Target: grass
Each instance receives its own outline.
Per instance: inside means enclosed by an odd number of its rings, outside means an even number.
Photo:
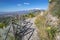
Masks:
[[[40,38],[40,40],[56,40],[55,37],[56,37],[56,33],[60,33],[57,31],[59,29],[57,27],[53,27],[47,24],[46,23],[46,18],[43,16],[39,15],[39,17],[38,15],[35,21],[35,23],[38,29],[39,29],[38,34]]]
[[[47,33],[45,29],[46,29],[45,25],[46,19],[44,16],[38,16],[36,20],[35,19],[35,23],[39,30],[38,32],[39,34],[40,39],[41,37],[41,40],[48,40]]]
[[[58,33],[57,29],[58,30],[56,27],[47,27],[47,31],[49,39],[52,40],[56,40],[55,37],[56,37],[56,33]]]

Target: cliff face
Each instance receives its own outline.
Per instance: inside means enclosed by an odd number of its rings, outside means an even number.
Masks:
[[[55,15],[53,16],[57,16],[60,17],[60,11],[59,13],[60,9],[60,0],[51,0],[49,3],[49,13]]]

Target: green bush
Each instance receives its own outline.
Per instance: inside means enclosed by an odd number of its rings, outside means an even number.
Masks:
[[[28,17],[34,17],[36,16],[32,13],[27,14],[30,16]]]
[[[0,23],[0,28],[2,28],[6,25],[4,23]]]

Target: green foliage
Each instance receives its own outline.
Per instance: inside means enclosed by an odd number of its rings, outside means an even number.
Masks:
[[[26,18],[30,18],[35,17],[35,14],[31,13],[27,13],[29,14],[25,14],[21,16],[23,19]]]
[[[27,14],[31,17],[35,17],[36,16],[32,13]]]
[[[46,31],[47,31],[49,39],[52,40],[56,40],[56,34],[59,34],[60,30],[60,28],[58,26],[56,27],[48,25],[47,26]]]
[[[2,17],[4,18],[0,18],[1,19],[0,22],[0,28],[3,28],[3,26],[7,27],[5,26],[9,25],[10,17]]]
[[[56,39],[54,38],[56,33],[56,29],[55,28],[47,27],[48,36],[50,40]]]
[[[0,28],[2,28],[6,25],[4,23],[0,23]]]

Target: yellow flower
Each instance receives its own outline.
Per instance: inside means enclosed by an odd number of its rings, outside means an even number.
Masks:
[[[47,30],[50,30],[51,28],[52,27],[47,27]]]

